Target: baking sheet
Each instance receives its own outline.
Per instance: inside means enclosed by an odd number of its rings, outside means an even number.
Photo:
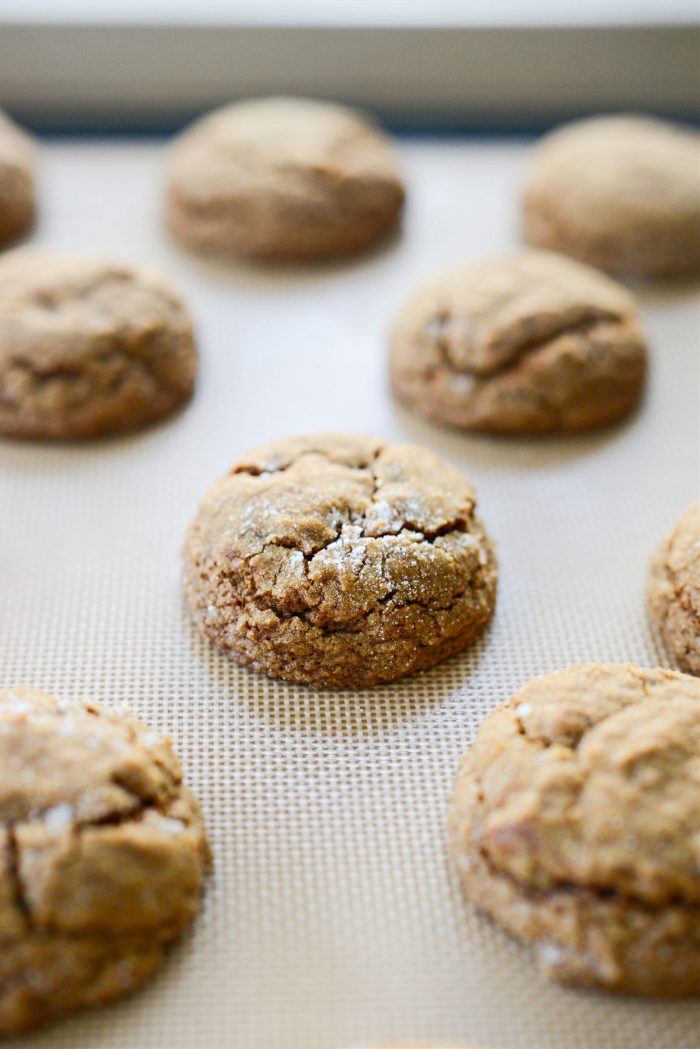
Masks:
[[[598,435],[550,441],[493,440],[440,431],[393,405],[386,388],[384,337],[387,322],[415,282],[450,264],[509,249],[517,243],[516,194],[526,143],[407,140],[400,146],[411,194],[404,235],[361,262],[292,272],[206,264],[168,243],[159,223],[162,146],[159,142],[54,142],[45,146],[39,242],[162,268],[178,283],[196,318],[203,363],[196,399],[181,416],[140,436],[65,447],[0,442],[0,666],[3,686],[23,681],[69,696],[130,703],[138,715],[172,736],[205,811],[216,862],[200,918],[151,985],[128,1001],[69,1020],[17,1042],[24,1049],[338,1049],[403,1040],[512,1049],[695,1049],[700,1045],[700,1004],[657,1003],[563,989],[543,982],[528,955],[463,903],[444,853],[444,813],[457,761],[484,716],[529,677],[580,661],[666,662],[644,618],[643,590],[647,558],[658,539],[697,493],[700,464],[698,289],[645,292],[644,319],[651,343],[652,367],[647,403],[632,421]],[[482,515],[497,544],[502,575],[493,628],[476,648],[420,676],[372,691],[323,692],[277,683],[230,664],[196,636],[183,611],[178,549],[202,493],[241,451],[277,435],[332,428],[426,443],[466,472],[477,486]]]
[[[197,114],[235,98],[294,92],[362,105],[406,127],[519,128],[612,109],[644,111],[700,119],[697,86],[697,4],[692,0],[595,0],[575,5],[553,0],[275,0],[27,0],[0,0],[0,100],[14,116],[44,128],[160,129],[179,126]]]

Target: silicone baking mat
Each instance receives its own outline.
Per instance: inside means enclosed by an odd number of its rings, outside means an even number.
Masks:
[[[691,288],[644,293],[644,319],[651,345],[652,367],[647,401],[635,419],[598,435],[543,441],[493,440],[440,431],[394,406],[386,388],[384,334],[388,320],[416,282],[454,263],[517,245],[517,188],[528,146],[519,142],[411,140],[400,146],[411,196],[403,236],[363,261],[293,272],[207,264],[170,245],[160,225],[161,143],[57,142],[45,146],[39,242],[162,268],[176,281],[197,319],[202,376],[193,405],[171,422],[135,437],[66,447],[0,442],[0,661],[3,685],[24,681],[68,696],[129,703],[138,715],[171,735],[203,805],[216,859],[199,920],[151,985],[128,1001],[63,1022],[18,1042],[25,1049],[345,1049],[403,1040],[504,1049],[699,1049],[700,1007],[696,1002],[658,1003],[563,989],[543,981],[527,954],[462,902],[444,851],[444,814],[457,761],[485,715],[529,677],[580,661],[664,662],[646,621],[642,596],[647,559],[655,543],[697,494],[699,459],[698,292]],[[228,663],[192,632],[179,593],[179,553],[183,532],[202,494],[241,451],[277,435],[340,428],[426,443],[466,472],[478,487],[481,512],[497,544],[502,574],[495,623],[479,646],[427,673],[377,690],[324,692],[277,683]]]

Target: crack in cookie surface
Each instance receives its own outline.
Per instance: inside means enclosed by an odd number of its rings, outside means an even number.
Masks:
[[[167,188],[167,219],[171,232],[194,248],[222,254],[239,254],[276,261],[344,255],[360,250],[388,232],[396,223],[404,201],[404,190],[387,140],[361,116],[344,108],[300,99],[266,99],[223,107],[187,128],[173,145]]]
[[[464,354],[455,353],[454,341],[450,339],[451,328],[455,328],[459,332],[460,322],[464,323],[466,319],[457,312],[444,312],[426,322],[425,336],[440,352],[442,365],[457,376],[462,375],[486,381],[508,372],[518,366],[528,354],[536,353],[563,336],[580,335],[589,336],[601,325],[623,325],[626,318],[622,311],[615,312],[587,307],[583,307],[560,316],[544,314],[540,317],[536,316],[522,318],[520,324],[499,338],[487,341],[487,350],[483,351],[483,356],[472,361]]]
[[[181,301],[166,284],[146,273],[128,270],[94,260],[54,255],[34,249],[21,249],[4,256],[0,265],[0,431],[10,436],[74,438],[134,430],[160,418],[181,405],[193,392],[197,361],[192,323]]]
[[[79,702],[65,702],[25,686],[0,691],[0,1034],[23,1029],[54,1015],[121,995],[142,982],[156,967],[168,942],[180,933],[195,915],[209,854],[198,805],[182,782],[180,767],[167,741],[123,711]]]
[[[650,993],[700,994],[700,682],[675,672],[627,666],[591,665],[561,671],[533,681],[485,720],[459,771],[450,817],[450,839],[460,878],[469,898],[522,940],[558,949],[562,965],[545,965],[560,979]]]
[[[610,421],[629,410],[641,393],[645,374],[645,344],[637,322],[634,302],[623,288],[595,271],[553,254],[532,251],[457,270],[416,291],[397,318],[390,335],[390,362],[393,389],[400,398],[437,421],[464,428],[497,432],[544,432],[560,429],[582,429]]]
[[[492,549],[474,512],[475,496],[468,483],[445,463],[420,448],[387,445],[371,439],[330,436],[283,441],[260,449],[240,462],[207,496],[187,538],[185,558],[186,587],[191,606],[205,633],[243,661],[250,661],[251,647],[270,647],[265,656],[278,666],[272,650],[287,645],[293,663],[296,646],[299,660],[324,661],[323,638],[335,637],[332,678],[364,680],[358,661],[374,658],[367,650],[354,657],[349,651],[342,671],[341,635],[371,635],[377,653],[371,673],[398,676],[377,651],[396,642],[411,666],[407,628],[412,609],[417,616],[414,650],[427,652],[431,628],[436,646],[478,632],[490,617],[495,589],[495,569]],[[286,640],[278,635],[281,629],[291,632]],[[303,680],[303,667],[293,670]]]

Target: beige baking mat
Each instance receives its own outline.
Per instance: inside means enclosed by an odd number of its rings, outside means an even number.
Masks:
[[[200,919],[150,987],[130,1000],[58,1025],[22,1041],[24,1049],[344,1049],[388,1042],[472,1043],[487,1049],[699,1049],[700,1004],[654,1003],[565,990],[545,983],[522,950],[462,903],[444,855],[444,812],[456,764],[484,715],[532,675],[585,660],[663,661],[645,621],[642,594],[647,557],[659,537],[697,493],[699,464],[698,292],[648,295],[644,313],[654,357],[648,401],[634,421],[602,435],[548,442],[496,441],[443,433],[394,408],[386,390],[383,335],[387,320],[413,284],[442,266],[516,244],[515,190],[526,148],[519,143],[405,143],[402,146],[411,198],[404,238],[363,262],[301,273],[268,273],[206,265],[171,247],[158,229],[161,150],[157,144],[54,143],[46,147],[43,215],[36,239],[162,267],[177,280],[197,319],[202,356],[201,382],[193,406],[172,422],[135,438],[65,448],[0,442],[0,658],[2,685],[25,681],[70,697],[129,702],[137,714],[172,736],[205,810],[216,862]],[[243,449],[277,435],[332,427],[427,443],[464,470],[477,484],[484,519],[497,543],[502,570],[494,627],[476,649],[416,678],[369,692],[319,692],[275,683],[229,664],[193,634],[181,606],[178,557],[183,532],[203,491]]]

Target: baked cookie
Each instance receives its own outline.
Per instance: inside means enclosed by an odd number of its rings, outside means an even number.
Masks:
[[[33,222],[35,210],[34,168],[35,160],[35,149],[30,137],[0,111],[0,246],[15,239],[25,232]]]
[[[647,594],[649,613],[659,629],[667,647],[682,670],[700,675],[700,501],[686,511],[656,550],[651,563]]]
[[[182,783],[181,768],[168,742],[124,712],[90,703],[65,702],[43,692],[22,686],[0,691],[0,1036],[23,1030],[70,1011],[96,1005],[123,996],[143,983],[160,964],[166,947],[195,917],[209,854],[198,804]]]
[[[397,318],[390,335],[390,365],[393,390],[401,400],[436,422],[469,430],[508,434],[534,434],[583,430],[607,424],[629,413],[639,401],[645,381],[646,351],[634,302],[626,291],[599,272],[552,253],[527,251],[505,258],[459,268],[433,280],[415,292]]]
[[[541,966],[549,976],[564,983],[651,995],[677,996],[700,992],[700,681],[671,671],[622,665],[589,665],[563,670],[532,681],[485,720],[459,771],[450,819],[451,845],[466,895],[518,939],[533,946]]]
[[[373,244],[395,227],[404,201],[404,192],[391,146],[385,136],[358,113],[341,106],[298,98],[268,98],[228,105],[195,122],[177,138],[172,148],[167,183],[166,219],[171,232],[187,245],[205,252],[240,255],[268,261],[298,261],[353,254]]]
[[[467,646],[484,630],[494,608],[497,572],[492,546],[475,512],[475,492],[461,474],[426,449],[357,436],[319,435],[279,440],[250,452],[207,494],[190,529],[185,546],[185,590],[193,618],[204,634],[234,660],[281,679],[318,685],[365,687],[430,667]]]
[[[697,131],[643,116],[621,115],[578,120],[546,135],[534,152],[523,200],[523,232],[526,241],[534,246],[562,251],[608,271],[625,276],[662,278],[694,273],[700,271],[700,135]]]
[[[171,413],[191,397],[196,373],[196,358],[191,319],[178,296],[161,279],[107,262],[50,254],[39,250],[23,249],[0,257],[0,433],[13,437],[70,439],[137,430]]]

